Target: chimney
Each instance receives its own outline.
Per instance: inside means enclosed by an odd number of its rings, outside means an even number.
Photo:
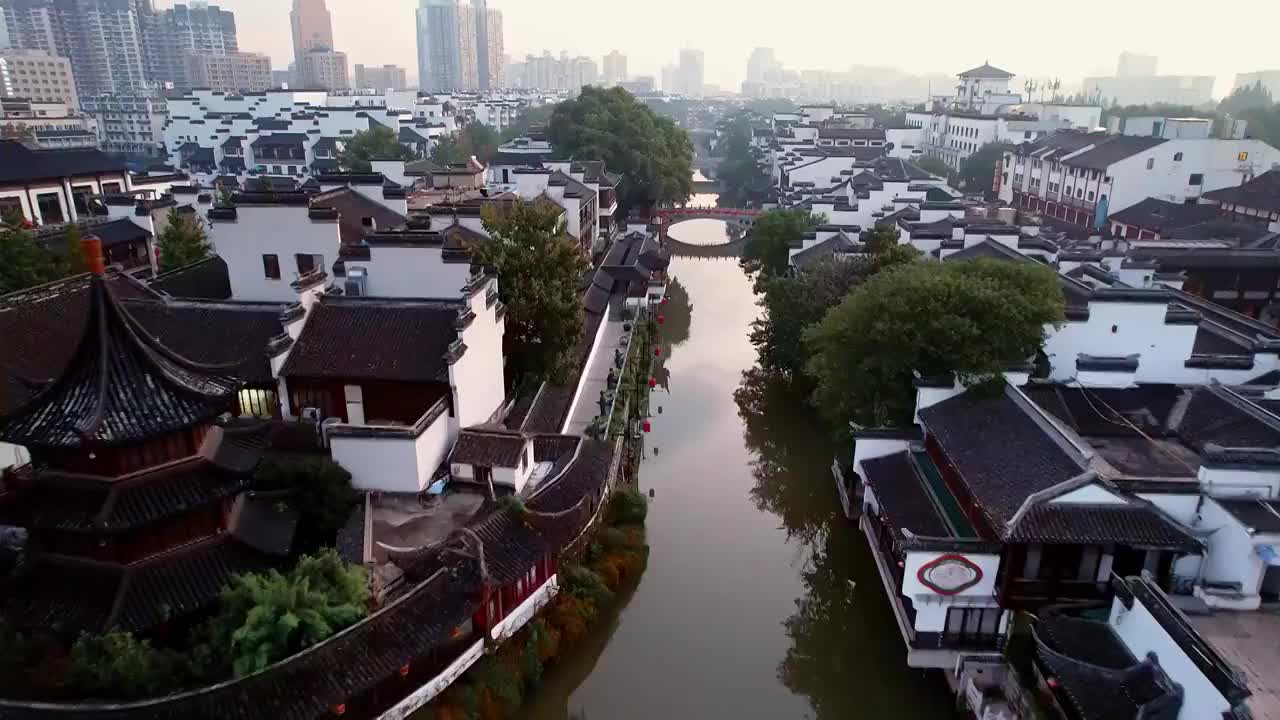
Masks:
[[[103,275],[105,272],[105,261],[102,252],[101,240],[95,235],[90,234],[82,238],[80,242],[87,269],[91,273],[97,275]]]

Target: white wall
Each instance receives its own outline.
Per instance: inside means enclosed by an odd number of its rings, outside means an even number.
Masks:
[[[370,260],[348,260],[344,263],[349,273],[352,268],[363,268],[367,270],[366,294],[373,297],[436,298],[446,299],[459,298],[470,274],[470,265],[464,262],[445,263],[442,258],[442,249],[438,247],[400,247],[375,245],[370,247]]]
[[[497,280],[490,280],[489,285],[470,298],[470,305],[477,318],[462,332],[461,338],[468,348],[463,356],[449,368],[450,383],[454,393],[454,413],[461,428],[488,422],[505,400],[503,354],[502,349],[505,321],[496,318],[497,304],[491,309],[486,307],[486,293],[489,288],[496,292]]]
[[[1194,199],[1209,191],[1240,185],[1245,178],[1244,171],[1257,175],[1270,169],[1273,163],[1280,162],[1280,152],[1259,140],[1180,139],[1168,141],[1116,163],[1108,171],[1114,178],[1108,213],[1113,214],[1149,197],[1180,203],[1187,199]],[[1192,173],[1204,174],[1203,185],[1191,186],[1189,180]],[[1239,160],[1240,153],[1247,153],[1247,160]],[[1153,168],[1147,169],[1148,159],[1153,160]],[[1180,152],[1182,160],[1173,160]]]
[[[356,489],[395,492],[416,493],[426,488],[435,470],[445,458],[457,436],[448,413],[443,413],[418,438],[388,437],[359,437],[332,435],[330,444],[333,460],[352,473],[352,484]]]
[[[320,267],[329,273],[337,256],[340,240],[337,221],[327,220],[310,220],[306,206],[264,205],[242,205],[237,206],[237,220],[210,220],[210,237],[218,254],[227,262],[233,300],[276,302],[292,302],[299,298],[290,284],[298,276],[295,254],[303,253],[323,256]],[[275,279],[267,278],[264,271],[263,254],[278,255],[281,278]]]
[[[909,551],[905,559],[902,594],[911,603],[916,612],[915,628],[917,632],[944,632],[947,612],[951,607],[997,607],[995,592],[996,577],[1000,564],[1000,556],[995,554],[938,552],[934,551]],[[960,555],[980,569],[982,577],[976,584],[954,595],[940,595],[921,583],[918,577],[919,570],[929,562],[946,555]],[[1001,621],[1002,631],[1005,624],[1005,617]]]
[[[1096,484],[1089,484],[1081,487],[1051,499],[1049,503],[1080,504],[1128,504],[1125,500]]]
[[[1200,720],[1221,717],[1231,706],[1182,649],[1168,634],[1141,601],[1135,599],[1132,610],[1127,610],[1119,599],[1114,599],[1109,620],[1115,631],[1134,656],[1141,660],[1149,653],[1155,653],[1161,666],[1172,679],[1181,685],[1184,691],[1183,703],[1178,715],[1178,720]]]
[[[1198,473],[1198,480],[1203,491],[1215,497],[1253,497],[1274,499],[1280,497],[1280,474],[1273,470],[1247,470],[1217,467],[1209,467],[1201,466]]]
[[[1060,382],[1077,376],[1076,361],[1079,353],[1107,357],[1120,357],[1135,354],[1140,355],[1136,381],[1141,382],[1178,382],[1189,376],[1184,362],[1191,356],[1198,328],[1193,325],[1164,323],[1168,305],[1161,303],[1110,302],[1090,302],[1088,320],[1067,322],[1057,330],[1049,329],[1044,349],[1052,367],[1050,379]]]
[[[29,458],[29,454],[24,447],[0,442],[0,470],[12,466],[25,464]]]

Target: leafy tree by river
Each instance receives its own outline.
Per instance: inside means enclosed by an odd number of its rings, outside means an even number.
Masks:
[[[909,246],[881,245],[872,256],[843,260],[827,260],[800,274],[771,277],[763,283],[763,292],[760,303],[765,311],[752,323],[751,342],[756,347],[761,368],[800,381],[809,358],[809,353],[803,342],[804,333],[822,320],[829,310],[840,303],[854,287],[881,270],[915,260],[920,254]],[[880,236],[869,232],[863,241],[874,245]]]
[[[560,209],[536,202],[515,204],[501,213],[485,212],[484,225],[493,240],[475,245],[473,263],[494,268],[498,276],[500,297],[508,311],[504,347],[511,371],[507,381],[516,382],[527,375],[538,380],[561,380],[571,362],[581,333],[584,315],[578,284],[588,265],[576,245],[564,234],[559,221]]]
[[[717,147],[724,159],[718,167],[716,175],[720,187],[718,206],[738,208],[748,207],[752,199],[764,191],[768,184],[767,178],[758,166],[751,147],[752,127],[752,116],[742,111],[727,121],[724,138]]]
[[[835,428],[850,420],[865,426],[900,426],[909,424],[914,404],[913,372],[932,377],[954,372],[968,386],[996,378],[1008,365],[1029,361],[1043,343],[1046,327],[1063,321],[1063,297],[1053,269],[1040,265],[982,259],[973,261],[912,263],[878,275],[858,287],[805,336],[811,356],[807,371],[818,382],[814,397],[818,408]]]
[[[765,282],[770,278],[783,275],[787,272],[789,264],[789,249],[799,247],[805,233],[826,221],[826,216],[811,213],[802,209],[775,209],[758,216],[749,233],[740,262],[741,266],[747,273],[756,275],[756,292],[761,292]]]
[[[559,154],[580,159],[603,159],[610,170],[626,176],[620,191],[620,203],[625,210],[648,207],[655,204],[672,205],[684,203],[692,192],[693,150],[687,133],[668,117],[662,117],[621,88],[604,89],[589,86],[575,99],[562,102],[556,106],[547,131],[549,139]]]
[[[460,129],[456,134],[440,138],[432,149],[430,158],[436,163],[442,165],[464,163],[473,156],[483,163],[488,163],[496,153],[502,141],[497,132],[489,126],[479,122],[472,122]]]

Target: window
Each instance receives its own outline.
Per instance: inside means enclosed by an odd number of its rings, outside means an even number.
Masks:
[[[113,194],[122,192],[121,184],[117,182],[104,182],[101,186],[103,194]]]
[[[263,258],[264,274],[266,278],[278,280],[281,276],[278,254],[263,254]]]
[[[1243,162],[1248,160],[1249,153],[1247,151],[1243,151],[1238,153],[1238,161]]]
[[[1154,158],[1148,158],[1146,165],[1146,169],[1151,171],[1154,167]]]
[[[1024,139],[1031,139],[1032,137],[1032,132],[1030,131],[1024,131]]]
[[[1090,202],[1094,201],[1094,195],[1095,195],[1093,191],[1089,191],[1086,196],[1086,200]]]
[[[1203,174],[1199,173],[1195,173],[1190,175],[1189,180],[1189,185],[1196,186],[1201,186],[1203,183]]]
[[[46,193],[36,195],[37,205],[40,212],[42,224],[51,224],[64,222],[64,217],[60,200],[59,193]]]
[[[1175,153],[1173,160],[1175,162],[1181,162],[1183,159],[1183,153],[1179,152],[1180,153]]]

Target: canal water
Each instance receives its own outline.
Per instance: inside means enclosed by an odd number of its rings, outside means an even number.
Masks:
[[[903,646],[864,538],[841,514],[829,468],[835,448],[797,394],[786,385],[758,374],[748,332],[759,311],[748,281],[734,259],[676,258],[671,262],[672,281],[662,329],[664,358],[651,404],[653,414],[640,475],[641,490],[652,494],[648,524],[651,557],[639,586],[589,643],[546,674],[543,685],[531,693],[525,716],[535,720],[780,719],[951,719],[953,703],[940,678],[906,668]],[[727,228],[721,221],[693,220],[672,227],[670,236],[695,245],[727,241]]]

